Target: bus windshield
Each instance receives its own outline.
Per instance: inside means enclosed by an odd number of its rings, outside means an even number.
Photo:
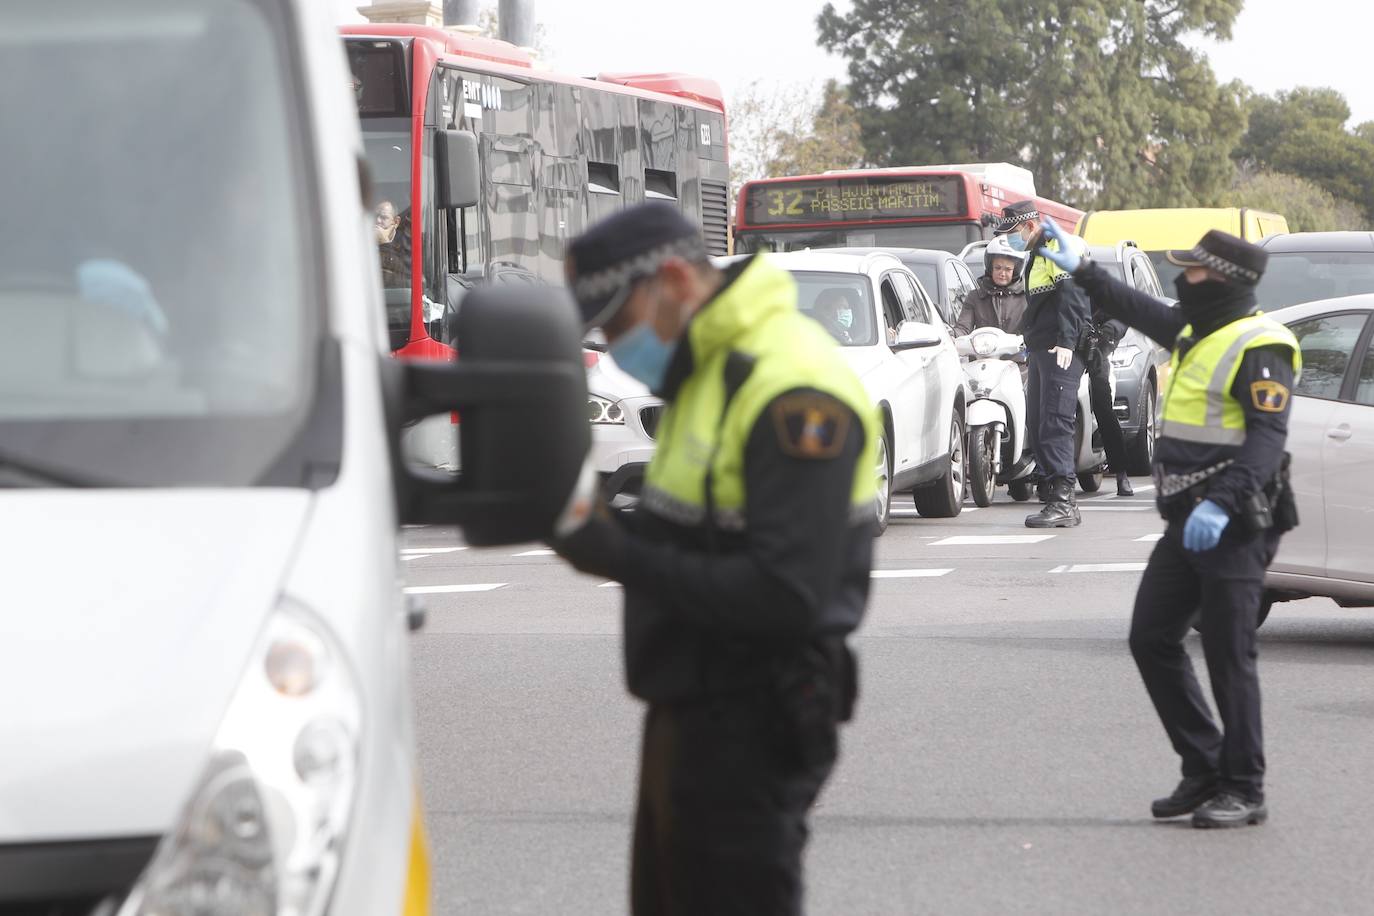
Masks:
[[[324,293],[311,267],[318,219],[311,217],[301,113],[293,110],[296,77],[281,52],[279,5],[247,0],[70,0],[62,4],[0,4],[0,193],[10,214],[0,232],[0,487],[65,480],[113,486],[240,486],[305,481],[300,458],[286,459],[313,414],[325,324]],[[80,127],[79,134],[44,128],[56,119]]]
[[[925,223],[897,226],[855,226],[846,228],[826,229],[750,231],[737,233],[736,251],[742,253],[764,250],[782,252],[818,248],[857,247],[891,247],[936,249],[958,254],[967,244],[984,237],[978,223]]]

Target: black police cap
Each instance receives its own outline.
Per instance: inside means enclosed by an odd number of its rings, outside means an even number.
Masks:
[[[569,243],[565,265],[568,283],[578,304],[585,327],[589,329],[604,324],[626,300],[635,282],[653,275],[666,260],[677,256],[695,262],[707,260],[706,246],[699,229],[676,208],[664,202],[649,202],[628,208],[597,223]]]
[[[1041,219],[1041,215],[1035,202],[1030,200],[1025,200],[1003,207],[1002,216],[994,230],[995,234],[1006,234],[1024,222]]]
[[[1217,230],[1209,230],[1195,247],[1189,250],[1171,250],[1166,255],[1168,262],[1181,267],[1206,267],[1223,275],[1229,282],[1253,286],[1259,282],[1267,266],[1268,254],[1265,249],[1228,233]]]

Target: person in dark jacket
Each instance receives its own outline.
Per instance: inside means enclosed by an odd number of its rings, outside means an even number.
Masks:
[[[1136,596],[1129,645],[1151,699],[1182,764],[1182,779],[1172,794],[1152,803],[1153,816],[1164,819],[1191,813],[1195,827],[1230,827],[1261,824],[1267,817],[1256,637],[1265,571],[1277,551],[1280,535],[1298,523],[1285,473],[1285,447],[1292,388],[1302,366],[1298,342],[1285,326],[1257,312],[1255,290],[1268,261],[1265,249],[1213,229],[1192,250],[1169,252],[1168,259],[1185,270],[1176,282],[1180,305],[1176,310],[1112,278],[1097,265],[1063,250],[1043,253],[1073,275],[1097,306],[1174,351],[1157,443],[1155,472],[1158,506],[1169,526],[1152,554]],[[1216,727],[1182,642],[1196,614],[1222,728]],[[1062,239],[1061,231],[1050,223],[1046,235]]]
[[[1111,386],[1111,354],[1129,329],[1125,323],[1100,310],[1094,309],[1082,349],[1086,370],[1089,380],[1090,404],[1100,432],[1108,464],[1116,477],[1118,496],[1133,496],[1134,492],[1127,470],[1127,453],[1124,435],[1116,415]]]
[[[867,601],[876,517],[875,465],[880,427],[869,396],[825,330],[797,309],[795,282],[764,255],[733,264],[723,272],[711,267],[700,232],[674,207],[646,203],[610,217],[570,243],[569,284],[589,327],[602,327],[616,363],[667,402],[641,498],[633,513],[612,515],[599,500],[561,526],[553,547],[577,569],[624,584],[624,653],[629,690],[647,703],[633,847],[630,906],[635,916],[802,913],[802,853],[808,833],[807,814],[837,760],[837,724],[850,716],[857,688],[855,665],[845,638],[861,621]]]
[[[1028,354],[1027,395],[1027,425],[1047,501],[1039,513],[1027,517],[1026,525],[1033,528],[1074,527],[1082,522],[1076,503],[1075,419],[1079,385],[1085,368],[1078,351],[1090,316],[1086,299],[1068,272],[1040,254],[1039,249],[1087,251],[1081,239],[1065,235],[1064,240],[1044,240],[1041,215],[1032,200],[1006,206],[997,230],[1015,250],[1031,252],[1025,276],[1027,305],[1021,328]]]
[[[967,297],[955,326],[955,335],[965,335],[980,327],[995,327],[1012,334],[1020,333],[1026,305],[1024,278],[1025,254],[1012,248],[1004,237],[996,237],[990,241],[984,253],[985,274],[977,280],[977,286]]]

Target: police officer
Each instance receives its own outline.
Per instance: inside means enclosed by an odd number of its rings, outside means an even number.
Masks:
[[[668,402],[638,508],[623,518],[600,509],[553,546],[578,569],[623,583],[626,671],[629,691],[647,703],[630,881],[633,914],[799,914],[802,910],[801,858],[807,835],[807,813],[837,759],[837,724],[849,717],[856,693],[855,666],[844,639],[860,622],[867,600],[875,523],[876,416],[869,397],[822,326],[799,312],[791,276],[760,255],[719,270],[711,265],[698,230],[673,207],[650,202],[611,216],[571,243],[567,263],[568,280],[588,327],[601,326],[616,363]]]
[[[1174,351],[1165,397],[1155,471],[1160,511],[1169,523],[1146,568],[1134,608],[1129,644],[1148,692],[1182,764],[1182,780],[1171,795],[1153,802],[1153,816],[1164,819],[1190,813],[1196,827],[1228,827],[1263,823],[1267,816],[1263,788],[1264,771],[1256,639],[1265,570],[1277,550],[1280,534],[1297,523],[1286,481],[1285,446],[1291,389],[1302,365],[1297,341],[1285,326],[1257,312],[1255,290],[1268,260],[1264,249],[1213,229],[1192,250],[1169,252],[1168,259],[1185,270],[1176,283],[1180,305],[1177,311],[1113,279],[1099,267],[1070,253],[1042,252],[1074,276],[1098,306]],[[1215,726],[1182,641],[1196,613],[1222,730]],[[1062,230],[1049,223],[1047,236],[1062,239]]]
[[[1076,503],[1075,417],[1079,385],[1085,366],[1078,352],[1089,317],[1087,301],[1068,272],[1043,255],[1045,251],[1081,254],[1087,250],[1081,240],[1067,235],[1045,240],[1041,215],[1033,201],[1023,201],[1006,207],[995,232],[1004,236],[1014,250],[1031,252],[1025,280],[1027,305],[1021,328],[1028,354],[1027,395],[1027,424],[1041,480],[1043,510],[1027,518],[1025,524],[1033,528],[1074,527],[1082,522]]]

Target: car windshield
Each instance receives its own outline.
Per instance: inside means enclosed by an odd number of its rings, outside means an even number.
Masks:
[[[793,271],[792,275],[798,286],[798,306],[801,312],[819,323],[843,346],[873,346],[877,341],[874,306],[868,278],[864,275],[807,271]]]
[[[1176,286],[1176,279],[1183,269],[1167,260],[1167,251],[1148,251],[1147,253],[1154,267],[1162,289],[1166,295],[1172,297]]]
[[[762,250],[782,252],[813,248],[878,247],[923,248],[942,250],[957,254],[969,243],[982,237],[981,227],[972,222],[951,224],[918,224],[902,226],[856,226],[838,229],[773,231],[747,231],[736,234],[736,251],[741,253]]]
[[[940,295],[939,281],[938,277],[939,273],[937,265],[929,263],[920,263],[904,262],[907,267],[915,274],[922,287],[933,301],[939,299]]]
[[[11,213],[0,230],[0,486],[16,484],[15,476],[109,485],[245,485],[269,481],[273,470],[298,483],[305,475],[282,464],[313,409],[323,310],[306,277],[315,235],[303,194],[301,119],[290,107],[295,79],[284,58],[279,5],[243,0],[66,0],[62,3],[0,3],[0,192]]]
[[[1272,311],[1293,304],[1374,292],[1374,252],[1338,252],[1293,251],[1289,252],[1271,252],[1266,270],[1256,292],[1261,308]]]

